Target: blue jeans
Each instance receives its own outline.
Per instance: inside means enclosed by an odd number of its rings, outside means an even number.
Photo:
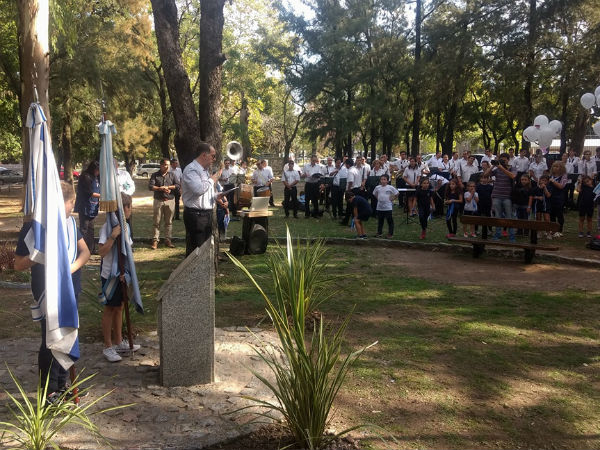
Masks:
[[[512,202],[510,198],[501,198],[494,197],[492,200],[492,208],[494,217],[499,218],[503,217],[508,219],[512,219]],[[514,241],[515,237],[515,228],[509,228],[509,239]],[[498,239],[501,237],[502,227],[497,227],[496,232],[494,238]]]

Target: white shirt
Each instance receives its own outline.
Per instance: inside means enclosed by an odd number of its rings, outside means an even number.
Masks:
[[[283,171],[282,176],[282,180],[291,185],[295,182],[299,182],[300,180],[300,174],[295,169],[289,170],[289,168],[287,168]]]
[[[369,175],[370,176],[376,176],[389,175],[386,169],[384,168],[377,169],[379,170],[372,169]]]
[[[237,167],[234,165],[230,165],[229,168],[224,168],[218,181],[222,184],[228,184],[230,179],[230,177],[237,175]]]
[[[476,199],[478,200],[479,196],[477,192],[473,192],[473,198],[471,198],[471,194],[468,190],[464,194],[464,211],[469,211],[473,212],[477,211],[477,204],[475,200]]]
[[[101,278],[109,279],[111,275],[111,270],[113,262],[113,254],[116,253],[111,250],[102,258],[102,263]],[[98,242],[102,245],[107,241],[112,232],[112,228],[109,222],[107,220],[100,230],[99,234],[99,238]],[[125,227],[129,241],[129,245],[134,245],[130,235],[128,231],[128,226],[126,222],[124,226]],[[115,246],[118,244],[114,243],[112,244]],[[120,240],[120,236],[116,238]]]
[[[202,167],[198,161],[195,159],[186,166],[183,172],[181,186],[183,203],[185,207],[203,210],[212,210],[213,208],[215,194],[215,185],[207,170]]]
[[[579,168],[580,158],[576,156],[572,157],[568,157],[566,162],[565,165],[567,172],[568,175],[575,174],[576,172],[579,173]]]
[[[359,169],[354,166],[353,166],[348,169],[347,180],[347,190],[354,188],[359,188],[361,185],[362,181],[361,174],[359,170]],[[349,185],[352,184],[352,186]]]
[[[348,170],[346,166],[342,166],[334,177],[333,180],[333,185],[338,186],[340,185],[340,179],[349,177],[348,176]]]
[[[376,210],[381,211],[388,211],[393,210],[393,198],[399,193],[396,188],[388,184],[385,187],[381,185],[376,186],[373,192],[373,196],[375,196],[378,201]]]
[[[438,168],[441,172],[448,173],[449,173],[451,169],[451,165],[450,161],[446,162],[445,162],[442,160],[441,159],[438,163]]]
[[[443,160],[444,159],[440,158],[439,159],[434,156],[435,157],[430,158],[428,164],[430,168],[436,168],[440,169],[441,164]]]
[[[461,168],[459,176],[464,183],[468,182],[473,174],[475,174],[479,172],[479,168],[473,162],[473,165],[465,165]]]
[[[511,167],[512,168],[517,172],[526,172],[529,170],[530,162],[528,158],[519,156],[514,159],[513,164]]]
[[[592,177],[596,174],[597,170],[596,161],[595,163],[594,158],[590,158],[590,160],[588,161],[584,159],[581,160],[579,166],[579,174],[582,175],[587,175]]]
[[[328,176],[330,176],[337,170],[334,164],[330,165],[332,166],[328,165],[324,166],[324,174]]]
[[[130,196],[134,194],[135,190],[135,184],[130,175],[128,171],[121,169],[117,169],[117,180],[119,184],[120,192],[130,195]]]
[[[255,170],[252,175],[252,180],[255,185],[260,186],[264,186],[273,179],[273,175],[271,169],[267,165],[267,167]]]
[[[548,170],[546,162],[543,158],[542,161],[539,163],[535,161],[531,162],[529,166],[529,170],[533,172],[533,176],[536,181],[545,173],[543,172]]]
[[[407,183],[411,184],[412,185],[416,185],[418,182],[419,178],[421,174],[421,169],[417,167],[413,168],[409,166],[404,170],[403,177]]]
[[[369,169],[366,165],[362,165],[360,166],[354,166],[360,174],[361,182],[361,184],[363,180],[366,180],[369,174],[370,168]]]
[[[449,180],[440,175],[436,174],[434,174],[429,177],[431,187],[433,190],[437,190],[440,187],[444,185],[449,183]]]
[[[393,162],[390,162],[390,167],[394,168],[397,170],[403,171],[409,164],[409,160],[405,159],[399,159]]]
[[[453,158],[449,160],[450,170],[452,173],[453,171],[457,173],[459,172],[460,163],[460,159],[453,159]]]
[[[481,162],[487,161],[491,166],[491,161],[496,159],[494,155],[489,156],[485,155],[484,155],[481,160]]]
[[[318,181],[318,179],[312,178],[313,175],[318,174],[322,175],[323,173],[323,167],[321,164],[317,163],[313,165],[311,164],[306,164],[303,169],[303,176],[307,178],[304,180],[308,183],[314,183]]]

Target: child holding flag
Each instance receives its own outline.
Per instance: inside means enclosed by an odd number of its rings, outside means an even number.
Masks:
[[[64,202],[67,230],[67,249],[71,271],[71,278],[76,300],[81,290],[80,268],[90,259],[90,252],[71,214],[75,203],[75,193],[72,186],[65,182],[60,182]],[[48,403],[55,403],[66,389],[67,372],[54,357],[51,350],[46,347],[46,318],[43,314],[33,318],[41,324],[42,340],[38,355],[38,362],[42,386],[48,378],[47,399]],[[35,302],[40,306],[37,310],[44,311],[39,302],[45,295],[45,274],[44,265],[36,263],[29,258],[30,252],[26,242],[26,237],[32,226],[32,221],[24,223],[20,231],[15,254],[14,269],[23,271],[31,268],[31,288]]]

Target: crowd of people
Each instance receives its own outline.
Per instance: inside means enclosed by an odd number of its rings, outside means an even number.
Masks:
[[[539,149],[531,156],[524,149],[516,157],[512,149],[497,156],[487,149],[480,159],[466,150],[461,156],[455,151],[451,157],[438,153],[425,163],[420,155],[409,157],[402,151],[399,159],[390,162],[385,154],[370,164],[360,155],[354,160],[347,158],[327,158],[327,164],[320,164],[316,154],[303,168],[290,159],[283,169],[281,179],[284,186],[283,207],[287,218],[292,210],[295,219],[302,207],[306,218],[323,216],[319,204],[344,226],[352,220],[359,238],[367,238],[362,223],[370,217],[378,217],[377,237],[382,237],[384,221],[388,224],[387,238],[393,236],[393,201],[398,198],[400,207],[405,208],[410,217],[418,217],[422,230],[420,238],[425,240],[428,220],[432,216],[445,217],[448,229],[447,238],[458,235],[458,218],[461,214],[550,221],[560,224],[560,230],[554,234],[546,233],[548,239],[563,237],[564,211],[568,208],[579,211],[579,237],[590,237],[594,231],[593,218],[599,195],[600,152],[599,147],[594,154],[588,149],[579,158],[572,149],[553,160]],[[515,241],[515,230],[498,230],[493,239],[505,237]],[[269,190],[274,178],[271,170],[264,182],[256,183],[254,188],[269,184]],[[477,231],[466,226],[462,232],[465,237],[477,237]],[[297,184],[305,180],[304,191],[298,192]],[[597,227],[600,231],[600,208]]]

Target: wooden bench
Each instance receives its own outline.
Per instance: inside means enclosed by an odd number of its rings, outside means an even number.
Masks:
[[[524,249],[524,255],[525,263],[531,263],[535,254],[536,250],[553,251],[557,251],[558,247],[554,245],[539,245],[537,237],[538,232],[555,232],[559,231],[559,224],[554,222],[533,221],[517,219],[508,219],[479,216],[461,216],[461,223],[468,225],[477,225],[482,227],[481,239],[475,238],[469,238],[453,237],[448,240],[455,242],[467,243],[473,245],[473,257],[478,258],[483,252],[486,245],[500,246],[518,248]],[[491,240],[488,239],[488,227],[494,227],[511,228],[529,230],[530,243],[518,242],[511,242]]]

